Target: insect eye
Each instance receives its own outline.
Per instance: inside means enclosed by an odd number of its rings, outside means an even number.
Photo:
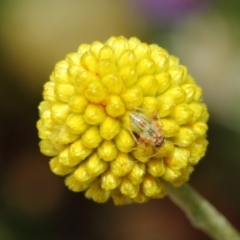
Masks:
[[[156,147],[160,147],[163,146],[164,142],[164,139],[162,139],[157,143],[155,145]]]

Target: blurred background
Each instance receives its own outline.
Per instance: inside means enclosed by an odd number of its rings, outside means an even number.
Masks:
[[[66,54],[76,50],[81,43],[90,43],[96,40],[105,41],[112,35],[136,36],[143,41],[158,44],[180,58],[181,63],[188,66],[190,72],[204,91],[204,100],[209,105],[210,117],[208,137],[210,142],[207,154],[197,167],[191,177],[190,183],[228,218],[236,228],[240,229],[240,146],[240,1],[235,0],[104,0],[38,1],[30,0],[1,0],[0,5],[0,173],[0,240],[83,240],[88,239],[123,240],[207,240],[211,238],[192,227],[183,213],[167,198],[160,200],[152,200],[142,205],[135,204],[116,208],[111,201],[105,204],[97,204],[84,198],[83,194],[70,192],[63,184],[63,179],[51,173],[48,164],[49,159],[39,153],[36,125],[38,118],[38,105],[42,99],[42,89],[57,61],[64,59]]]

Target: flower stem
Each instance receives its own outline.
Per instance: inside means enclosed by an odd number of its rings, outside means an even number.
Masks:
[[[220,213],[205,199],[190,186],[188,184],[184,184],[183,186],[176,188],[172,186],[168,185],[168,194],[172,201],[176,203],[185,213],[189,218],[192,224],[203,231],[214,239],[217,240],[240,240],[240,236],[236,229],[232,226],[224,216]]]

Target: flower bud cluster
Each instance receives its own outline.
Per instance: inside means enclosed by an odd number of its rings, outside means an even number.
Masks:
[[[166,50],[154,44],[150,45],[140,42],[137,38],[111,37],[106,43],[94,42],[90,44],[81,44],[77,52],[68,54],[64,60],[57,63],[49,81],[44,85],[43,100],[39,105],[40,117],[37,123],[40,140],[40,148],[42,153],[51,157],[50,168],[56,174],[65,177],[65,183],[70,190],[77,192],[85,191],[85,196],[97,202],[104,203],[111,197],[116,205],[126,204],[132,202],[144,203],[151,198],[163,198],[166,194],[165,182],[168,182],[175,186],[179,186],[187,181],[195,166],[204,155],[208,143],[206,139],[208,112],[206,107],[202,100],[202,91],[189,74],[185,66],[180,65],[177,58],[168,54]],[[156,114],[164,135],[164,144],[158,147],[147,144],[138,145],[135,140],[132,131],[129,113],[140,110],[147,115]]]

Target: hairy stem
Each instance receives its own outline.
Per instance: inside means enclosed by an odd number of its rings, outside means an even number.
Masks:
[[[236,229],[232,226],[224,216],[220,213],[205,199],[190,186],[188,184],[184,184],[184,185],[178,188],[168,185],[169,196],[185,213],[189,218],[192,224],[216,240],[240,240],[240,236]]]

